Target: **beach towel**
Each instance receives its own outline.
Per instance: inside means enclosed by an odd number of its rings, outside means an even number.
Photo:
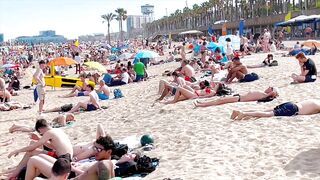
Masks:
[[[34,97],[34,102],[37,102],[38,98],[38,96],[36,88],[35,88],[33,93]]]

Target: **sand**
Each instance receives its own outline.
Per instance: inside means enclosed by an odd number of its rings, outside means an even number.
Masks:
[[[179,63],[170,63],[159,66],[151,66],[148,70],[149,74],[156,77],[144,82],[135,83],[120,87],[124,94],[124,98],[113,100],[101,101],[102,105],[108,106],[108,109],[87,113],[82,113],[76,116],[77,121],[73,127],[64,128],[65,132],[69,135],[73,144],[92,141],[95,137],[96,124],[101,123],[109,134],[115,139],[120,139],[133,135],[152,134],[155,138],[155,149],[147,153],[152,157],[157,157],[161,160],[159,168],[144,179],[161,179],[165,178],[196,179],[314,179],[320,178],[320,150],[319,146],[320,128],[319,115],[290,117],[284,118],[263,118],[255,120],[236,122],[229,120],[233,108],[242,110],[271,108],[281,103],[289,101],[297,102],[306,99],[319,98],[320,87],[319,80],[314,83],[294,85],[290,85],[290,73],[299,73],[299,64],[293,57],[286,57],[274,56],[279,63],[279,67],[269,67],[250,70],[260,75],[260,80],[254,82],[240,84],[234,83],[229,86],[238,94],[252,90],[263,90],[271,86],[280,87],[280,98],[271,102],[258,104],[254,102],[229,104],[216,107],[198,108],[194,109],[192,100],[182,102],[172,105],[152,104],[157,97],[159,79],[171,79],[161,76],[162,72],[178,67]],[[14,158],[8,159],[7,155],[13,150],[25,146],[30,142],[27,133],[19,133],[9,134],[8,129],[13,123],[33,126],[37,115],[37,105],[28,110],[19,110],[8,112],[0,112],[0,142],[14,137],[14,143],[0,148],[0,170],[2,171],[17,164],[22,157],[21,154]],[[59,94],[69,93],[67,89],[52,90],[48,87],[47,99],[45,106],[47,108],[63,105],[67,102],[74,103],[88,99],[86,97],[76,97],[67,99],[57,98]],[[22,90],[19,96],[14,96],[14,100],[24,103],[29,103],[33,101],[32,90]],[[251,65],[261,62],[267,54],[255,54],[244,58],[243,62]],[[320,68],[319,55],[311,57]],[[59,113],[48,113],[45,118],[51,119]],[[30,76],[23,81],[26,86],[31,80]]]

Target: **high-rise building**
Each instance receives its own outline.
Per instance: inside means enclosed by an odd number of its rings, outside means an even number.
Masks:
[[[152,21],[152,18],[150,16],[142,15],[129,15],[127,18],[127,32],[129,36],[129,37],[133,37],[138,35],[142,35],[143,29],[143,25]]]
[[[147,16],[151,18],[151,21],[155,20],[154,19],[154,7],[153,5],[145,4],[146,5],[142,5],[141,8],[141,13],[145,16]]]
[[[67,41],[67,40],[64,36],[58,35],[56,35],[55,31],[49,30],[47,31],[40,31],[38,36],[21,36],[16,38],[16,42],[23,43],[33,44],[46,43],[52,42],[55,43],[63,43]]]

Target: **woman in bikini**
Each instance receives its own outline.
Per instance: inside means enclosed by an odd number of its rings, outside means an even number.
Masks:
[[[207,81],[203,81],[199,83],[200,89],[194,89],[189,86],[179,87],[177,87],[177,89],[175,93],[174,99],[170,101],[164,102],[164,104],[172,104],[181,101],[189,99],[204,98],[215,96],[219,87],[219,84],[216,84],[212,85]]]

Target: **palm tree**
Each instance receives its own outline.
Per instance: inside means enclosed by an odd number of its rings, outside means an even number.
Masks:
[[[108,28],[108,40],[109,44],[111,43],[110,36],[110,25],[111,21],[115,19],[116,17],[116,15],[112,13],[107,13],[109,14],[105,14],[100,17],[104,19],[103,23],[106,22],[107,22]]]
[[[122,22],[126,20],[127,18],[127,12],[126,10],[122,8],[119,8],[114,11],[118,14],[117,15],[116,20],[119,21],[120,38],[121,41],[123,41],[123,29]]]

